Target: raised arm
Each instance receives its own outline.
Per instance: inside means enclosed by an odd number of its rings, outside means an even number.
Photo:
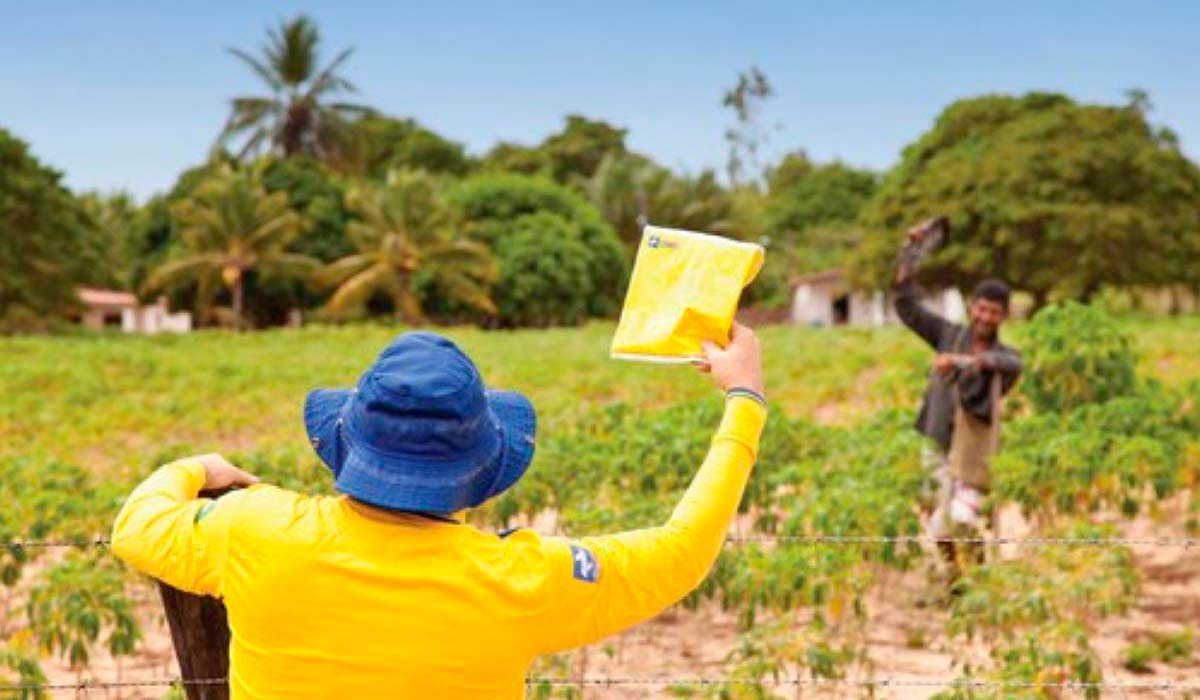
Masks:
[[[944,338],[951,336],[957,332],[956,325],[924,307],[920,301],[914,283],[910,280],[894,287],[894,307],[898,316],[903,323],[936,350],[940,350]]]
[[[759,438],[765,422],[766,408],[761,398],[762,388],[758,343],[749,329],[737,326],[728,350],[708,350],[709,369],[727,394],[725,413],[704,462],[666,524],[658,527],[573,541],[557,538],[543,540],[548,575],[546,603],[540,614],[535,652],[544,653],[589,643],[648,619],[684,597],[704,579],[721,550],[757,454]]]
[[[258,482],[256,478],[231,465],[218,455],[202,455],[173,462],[158,469],[134,490],[118,514],[112,532],[112,549],[115,555],[137,569],[185,591],[213,595],[219,594],[220,572],[226,556],[232,515],[241,493],[231,493],[217,500],[196,498],[201,490],[245,486]]]
[[[935,219],[912,227],[906,233],[906,241],[899,258],[893,282],[894,307],[900,320],[936,350],[942,350],[943,339],[957,332],[958,326],[925,308],[920,302],[915,285],[916,270],[920,255],[918,249],[924,237],[930,235],[934,229],[931,225]]]

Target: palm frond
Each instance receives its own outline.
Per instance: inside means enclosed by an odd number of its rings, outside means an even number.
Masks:
[[[374,224],[374,222],[351,221],[347,223],[346,232],[355,249],[363,253],[369,253],[377,251],[381,248],[385,234],[385,229]]]
[[[357,89],[350,83],[333,72],[354,53],[355,49],[351,47],[343,50],[313,81],[306,93],[307,97],[312,98],[330,92],[344,91],[354,93]]]
[[[282,190],[268,193],[256,182],[251,189],[242,195],[247,198],[242,209],[257,222],[264,222],[286,214],[296,214],[291,208],[288,193]]]
[[[369,267],[354,275],[339,286],[327,303],[327,309],[336,316],[344,314],[345,312],[360,309],[374,293],[388,289],[389,278],[395,277],[393,271],[384,265],[377,264]]]
[[[396,311],[407,323],[418,324],[424,321],[424,313],[418,298],[409,284],[407,277],[394,274],[384,281],[385,287],[389,293]]]
[[[347,256],[331,263],[316,271],[313,276],[314,283],[321,287],[327,288],[338,284],[361,271],[365,267],[378,261],[378,256],[360,253]]]
[[[430,259],[436,258],[441,259],[488,263],[492,261],[491,251],[484,243],[467,239],[455,239],[428,246],[425,252],[425,256]]]
[[[294,253],[279,253],[262,259],[259,268],[265,277],[272,278],[280,278],[287,279],[311,277],[314,272],[320,267],[320,262],[312,257]]]
[[[299,232],[300,224],[298,216],[293,211],[286,211],[261,224],[246,236],[245,241],[247,247],[253,250],[260,250],[266,248],[281,248],[291,241]]]
[[[270,86],[273,91],[278,92],[283,91],[283,86],[278,77],[273,71],[254,57],[238,48],[228,47],[226,51],[238,58],[248,65],[260,78]]]
[[[444,272],[436,275],[439,287],[450,299],[464,304],[488,314],[497,314],[497,309],[488,291],[488,287],[466,275],[454,273]]]
[[[274,127],[270,128],[261,128],[255,132],[253,136],[248,140],[238,152],[237,159],[241,161],[245,161],[252,154],[259,152],[265,142],[269,141],[273,142],[277,140],[278,128]]]
[[[237,105],[237,101],[262,98],[236,98],[228,118],[218,136],[218,142],[223,143],[253,128],[268,130],[273,128],[273,123],[278,120],[279,108],[275,104],[259,106],[255,105]]]
[[[468,276],[487,283],[494,282],[498,276],[498,269],[488,248],[478,242],[465,240],[456,240],[425,248],[424,257],[427,264],[436,270],[445,270]]]
[[[370,106],[344,102],[325,103],[322,108],[336,111],[344,118],[350,118],[370,116],[376,114],[376,110]]]
[[[148,277],[142,286],[142,294],[147,295],[160,291],[166,286],[173,282],[186,279],[191,276],[195,276],[207,270],[215,270],[220,268],[225,259],[223,255],[215,253],[207,253],[167,262],[155,269]]]
[[[301,15],[290,21],[283,22],[276,28],[269,31],[270,46],[265,52],[281,81],[285,86],[297,88],[311,77],[317,58],[317,46],[320,40],[318,28],[307,16]]]

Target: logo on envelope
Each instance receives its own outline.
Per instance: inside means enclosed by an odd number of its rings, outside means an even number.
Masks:
[[[648,237],[647,243],[648,247],[657,249],[658,248],[665,248],[672,249],[677,247],[677,243],[668,239],[664,239],[658,235],[652,235]]]

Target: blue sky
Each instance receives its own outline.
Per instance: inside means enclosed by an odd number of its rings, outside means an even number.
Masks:
[[[323,29],[327,58],[344,46],[358,47],[344,72],[362,89],[358,100],[397,115],[412,116],[479,154],[500,139],[534,143],[561,125],[564,114],[578,112],[628,128],[630,145],[673,167],[693,171],[724,163],[723,131],[732,118],[720,105],[720,95],[742,69],[755,64],[767,73],[777,93],[764,109],[763,120],[781,125],[773,134],[772,153],[804,147],[813,157],[884,169],[953,99],[990,92],[1061,91],[1086,102],[1121,102],[1128,87],[1148,89],[1154,105],[1151,120],[1176,129],[1189,156],[1200,158],[1200,3],[1072,2],[603,2],[326,2],[22,2],[10,0],[0,7],[0,125],[29,142],[40,159],[65,172],[72,188],[127,189],[142,197],[168,188],[180,170],[203,159],[226,115],[230,96],[262,92],[254,77],[223,50],[228,46],[256,48],[270,24],[301,11],[311,14]]]

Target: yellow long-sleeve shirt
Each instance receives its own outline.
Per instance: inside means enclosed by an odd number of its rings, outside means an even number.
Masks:
[[[112,538],[113,551],[128,563],[183,590],[223,597],[232,631],[230,684],[233,698],[328,698],[511,699],[523,697],[525,673],[535,656],[587,644],[652,617],[687,594],[703,579],[717,556],[755,459],[766,408],[750,398],[731,398],[704,463],[666,524],[652,528],[577,540],[542,536],[523,529],[503,538],[462,524],[413,516],[381,517],[343,497],[309,497],[262,484],[212,500],[196,498],[205,478],[203,465],[188,459],[161,467],[134,491],[117,517]]]

